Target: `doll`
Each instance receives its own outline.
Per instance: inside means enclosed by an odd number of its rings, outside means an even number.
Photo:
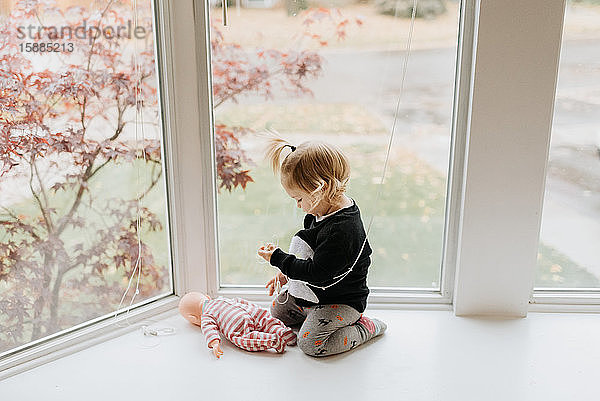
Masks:
[[[287,345],[296,345],[296,336],[292,329],[286,326],[279,320],[271,316],[267,310],[240,298],[229,299],[222,297],[212,299],[207,295],[197,292],[190,292],[181,299],[179,305],[179,313],[190,322],[201,327],[202,331],[205,336],[207,345],[218,359],[223,353],[220,347],[220,339],[219,332],[229,339],[233,344],[247,351],[261,351],[273,348],[277,353],[282,353]]]

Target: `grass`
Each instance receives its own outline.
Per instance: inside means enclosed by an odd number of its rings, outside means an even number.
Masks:
[[[241,126],[255,130],[259,130],[267,128],[274,129],[280,132],[317,132],[326,134],[335,133],[350,133],[363,134],[367,133],[384,134],[390,130],[369,112],[355,103],[320,103],[312,102],[310,103],[273,104],[264,103],[260,104],[229,104],[218,110],[217,114],[219,122],[231,126]],[[299,115],[308,118],[298,118]]]
[[[390,165],[384,190],[379,201],[375,206],[378,186],[374,181],[381,173],[381,159],[384,154],[382,146],[363,144],[357,144],[346,147],[354,172],[347,193],[358,202],[366,228],[373,215],[373,224],[369,239],[373,252],[369,282],[371,286],[403,286],[432,288],[439,284],[444,208],[445,179],[409,153],[400,152]],[[221,193],[218,198],[219,216],[219,236],[222,272],[222,282],[230,284],[263,284],[275,271],[269,264],[262,264],[255,254],[261,241],[276,242],[282,249],[287,250],[291,236],[301,228],[303,214],[287,196],[266,165],[260,165],[251,172],[255,182],[250,184],[244,192]]]
[[[535,281],[535,287],[572,288],[600,288],[600,279],[584,268],[579,266],[565,255],[557,250],[542,243],[540,243]]]

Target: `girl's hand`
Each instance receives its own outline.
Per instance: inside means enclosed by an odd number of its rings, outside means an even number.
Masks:
[[[258,254],[264,259],[268,262],[270,262],[271,255],[272,255],[276,248],[274,244],[270,243],[269,243],[264,246],[261,246],[258,250]]]
[[[287,278],[283,273],[279,272],[272,279],[268,281],[265,287],[267,288],[270,297],[271,296],[272,296],[275,290],[276,282],[278,279],[279,281],[281,286],[282,286],[288,282]]]

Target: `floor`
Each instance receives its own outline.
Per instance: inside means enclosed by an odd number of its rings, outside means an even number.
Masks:
[[[223,357],[218,360],[208,351],[201,331],[173,313],[152,324],[153,328],[171,327],[176,330],[173,335],[145,336],[138,330],[10,378],[0,382],[0,399],[20,401],[37,400],[177,400],[184,399],[243,400],[408,400],[412,401],[521,400],[533,401],[570,400],[600,400],[600,314],[530,313],[526,319],[501,319],[456,317],[448,311],[368,310],[366,314],[387,321],[388,329],[383,336],[346,354],[318,359],[306,356],[296,347],[290,347],[284,354],[244,352],[226,342]]]

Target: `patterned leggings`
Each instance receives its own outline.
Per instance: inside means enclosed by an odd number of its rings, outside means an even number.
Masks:
[[[355,309],[345,304],[318,305],[307,307],[301,307],[296,304],[296,298],[283,291],[271,305],[271,314],[288,326],[292,326],[302,323],[297,338],[299,348],[309,356],[328,356],[348,351],[370,340],[372,336],[362,325],[357,323],[362,314]]]

